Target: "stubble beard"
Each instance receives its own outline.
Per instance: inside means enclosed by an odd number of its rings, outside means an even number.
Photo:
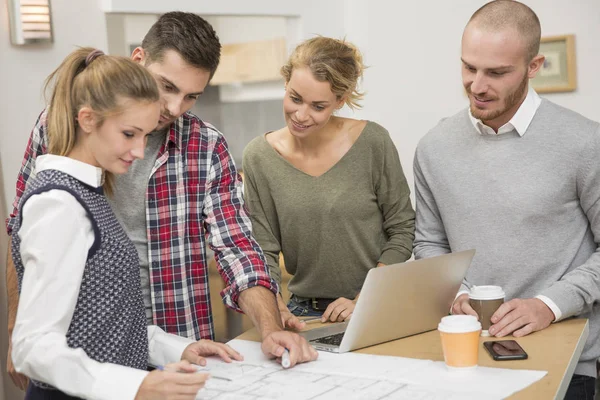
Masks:
[[[494,120],[504,114],[516,105],[521,99],[528,88],[528,78],[526,74],[517,88],[513,92],[509,93],[500,108],[495,110],[481,110],[474,106],[472,101],[470,105],[470,110],[473,117],[482,121],[483,122]],[[473,95],[469,90],[469,95],[473,97]]]

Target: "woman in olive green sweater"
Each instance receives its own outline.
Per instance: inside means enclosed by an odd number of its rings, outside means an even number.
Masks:
[[[350,317],[367,273],[373,267],[405,261],[411,257],[414,234],[414,213],[409,196],[409,190],[396,149],[387,131],[375,122],[337,117],[332,114],[345,104],[355,109],[363,95],[356,88],[364,68],[359,50],[347,42],[323,37],[316,37],[300,44],[281,71],[287,84],[283,105],[286,127],[255,138],[244,150],[245,198],[250,210],[254,235],[264,251],[271,275],[281,283],[279,252],[283,253],[286,269],[292,276],[288,287],[293,296],[286,307],[279,295],[278,300],[283,319],[292,327],[298,321],[290,314],[322,316],[322,320],[343,321]]]

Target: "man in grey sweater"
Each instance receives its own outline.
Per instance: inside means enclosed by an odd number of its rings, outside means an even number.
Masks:
[[[465,29],[462,40],[462,78],[470,103],[470,107],[442,121],[423,138],[417,147],[414,164],[416,203],[416,231],[414,250],[416,258],[424,258],[475,247],[477,252],[465,280],[474,285],[490,284],[503,286],[508,300],[493,316],[490,334],[499,337],[511,334],[518,337],[546,328],[553,322],[574,316],[590,319],[590,333],[565,398],[593,398],[596,373],[595,363],[600,354],[600,252],[598,248],[600,235],[600,125],[574,112],[542,99],[528,85],[528,80],[534,77],[544,62],[544,55],[539,55],[540,23],[534,12],[526,6],[514,1],[498,0],[485,5],[474,14]],[[468,293],[458,295],[451,311],[457,314],[476,314],[468,303]]]

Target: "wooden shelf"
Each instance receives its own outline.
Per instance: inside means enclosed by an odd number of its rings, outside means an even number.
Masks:
[[[287,60],[287,51],[284,37],[269,40],[223,45],[221,55],[221,60],[218,68],[213,78],[210,83],[211,85],[234,84],[249,82],[274,81],[283,79],[279,73],[280,69]]]

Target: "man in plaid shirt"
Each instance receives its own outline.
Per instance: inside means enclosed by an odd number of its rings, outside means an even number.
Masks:
[[[212,27],[200,17],[189,13],[173,12],[162,15],[130,57],[148,68],[156,78],[161,94],[162,110],[156,131],[149,138],[145,158],[137,161],[124,176],[117,178],[115,194],[111,200],[112,205],[139,252],[142,284],[149,323],[157,325],[168,332],[193,339],[214,338],[214,330],[209,297],[206,240],[215,253],[218,269],[227,286],[221,293],[226,306],[247,314],[262,335],[264,354],[279,358],[288,348],[292,364],[316,359],[317,352],[299,335],[283,330],[283,324],[300,329],[297,319],[282,322],[276,303],[277,285],[269,276],[262,251],[251,235],[251,225],[243,203],[241,182],[225,139],[215,128],[189,112],[215,72],[220,58],[220,43]],[[7,222],[7,230],[10,235],[17,219],[17,205],[31,175],[35,173],[36,156],[46,153],[47,146],[46,111],[38,119],[31,135],[17,182],[14,210]],[[9,292],[9,338],[16,316],[18,297],[15,269],[10,254],[7,261],[7,284]],[[14,372],[9,350],[8,368],[12,379],[23,390],[26,386],[26,378]]]

